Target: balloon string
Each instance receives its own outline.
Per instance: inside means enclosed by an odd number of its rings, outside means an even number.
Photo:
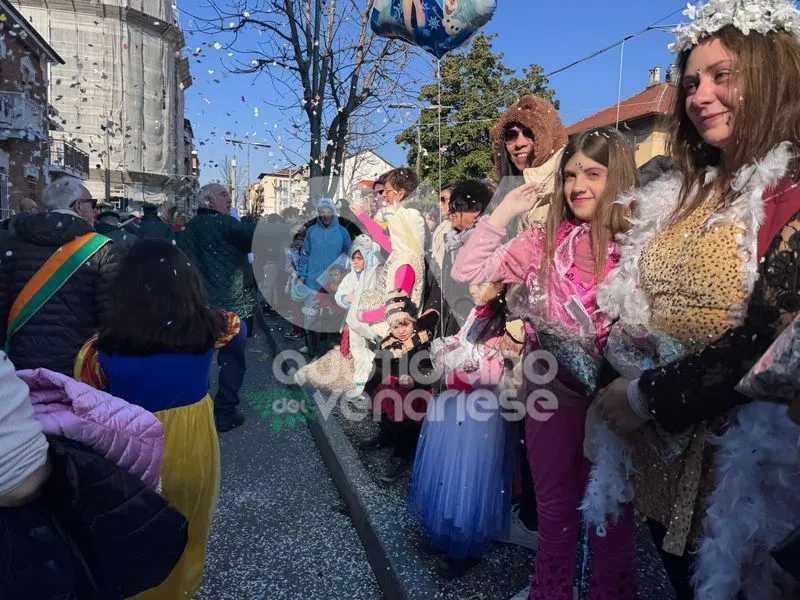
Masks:
[[[441,66],[441,59],[437,59],[437,84],[438,94],[437,98],[438,124],[438,141],[439,159],[438,163],[439,169],[438,175],[439,181],[439,191],[440,193],[443,184],[442,179],[442,162],[443,158],[442,139],[442,108],[441,99],[442,89]]]
[[[437,192],[437,199],[442,191],[442,162],[443,156],[441,148],[442,144],[441,129],[441,59],[437,59],[437,110],[438,156],[438,174],[439,186]],[[442,273],[440,273],[439,298],[440,302],[439,335],[440,339],[445,337],[444,308],[444,287],[442,284],[444,278]],[[439,381],[439,393],[441,394],[444,388],[444,377]],[[439,207],[441,213],[442,207],[440,202]],[[449,218],[447,214],[444,218]]]
[[[618,89],[618,98],[616,110],[616,116],[615,129],[619,130],[620,113],[621,101],[622,79],[624,59],[625,40],[622,41],[620,60],[619,74]]]

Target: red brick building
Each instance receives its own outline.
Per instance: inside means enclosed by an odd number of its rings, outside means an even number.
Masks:
[[[672,67],[668,72],[666,83],[660,81],[660,67],[651,69],[648,84],[646,89],[632,96],[572,124],[566,129],[569,136],[598,127],[605,126],[617,127],[628,139],[635,153],[636,164],[640,166],[655,156],[666,154],[667,141],[669,137],[669,121],[676,97],[675,87],[677,71]]]
[[[48,84],[48,72],[50,63],[63,64],[63,60],[21,14],[6,0],[0,0],[0,218],[5,218],[11,210],[16,210],[20,200],[28,197],[41,204],[41,193],[50,176],[49,164],[50,160]]]

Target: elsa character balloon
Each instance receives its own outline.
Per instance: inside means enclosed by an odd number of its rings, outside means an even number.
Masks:
[[[448,35],[452,37],[458,36],[466,28],[476,28],[486,23],[491,17],[496,7],[496,0],[443,0],[443,24]]]

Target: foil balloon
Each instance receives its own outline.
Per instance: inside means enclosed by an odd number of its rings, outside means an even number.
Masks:
[[[442,58],[446,53],[462,45],[481,27],[491,19],[496,8],[496,0],[375,0],[371,15],[371,28],[379,36],[402,39],[410,43],[421,47],[438,58]]]

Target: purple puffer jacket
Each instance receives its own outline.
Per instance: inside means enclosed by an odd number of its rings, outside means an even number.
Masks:
[[[137,406],[59,373],[41,369],[17,371],[17,375],[30,387],[30,397],[36,416],[46,434],[60,435],[87,445],[128,472],[138,477],[148,486],[156,490],[159,486],[164,437],[163,425],[153,414]]]

